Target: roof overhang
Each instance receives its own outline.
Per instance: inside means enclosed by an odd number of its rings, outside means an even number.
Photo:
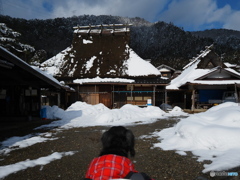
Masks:
[[[61,88],[61,85],[57,82],[51,79],[33,68],[21,59],[16,56],[4,48],[0,46],[0,55],[1,59],[0,72],[1,76],[0,78],[3,86],[4,85],[16,84],[21,85],[33,85],[39,87],[48,87]]]

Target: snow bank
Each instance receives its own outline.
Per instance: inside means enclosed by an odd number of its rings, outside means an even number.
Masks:
[[[167,115],[168,116],[189,116],[189,114],[184,112],[180,107],[176,106],[170,111],[169,112]]]
[[[110,109],[102,104],[92,105],[80,101],[73,104],[65,111],[61,109],[54,106],[52,107],[47,107],[47,111],[48,117],[56,118],[57,117],[62,120],[52,122],[51,124],[41,126],[38,128],[55,127],[60,127],[66,129],[74,127],[81,127],[101,125],[122,125],[138,123],[144,124],[145,123],[150,123],[155,121],[159,118],[163,118],[166,113],[159,108],[154,106],[150,106],[143,108],[133,105],[128,104],[119,109]]]
[[[240,135],[240,108],[237,103],[228,102],[214,107],[203,113],[196,114],[189,117],[180,121],[175,127],[168,128],[163,130],[159,132],[155,132],[154,135],[159,136],[162,142],[155,144],[155,147],[159,147],[165,150],[178,150],[178,152],[185,151],[192,151],[193,154],[199,157],[197,161],[210,160],[213,162],[210,164],[206,164],[205,163],[203,173],[214,170],[220,171],[230,169],[235,167],[240,166],[240,143],[239,139]]]
[[[111,123],[115,125],[127,124],[132,123],[141,123],[141,124],[145,123],[149,123],[155,121],[156,121],[157,118],[162,118],[165,113],[165,112],[160,109],[160,108],[153,106],[149,106],[144,108],[140,108],[137,106],[136,106],[128,104],[119,109],[115,109],[107,111],[104,112],[99,115],[96,120],[96,123],[100,125],[101,124]]]

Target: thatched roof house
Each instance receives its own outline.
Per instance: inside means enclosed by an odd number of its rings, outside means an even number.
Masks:
[[[214,45],[209,46],[196,57],[191,60],[189,64],[185,66],[182,72],[179,76],[172,80],[170,84],[166,88],[169,93],[174,92],[173,94],[177,94],[176,91],[182,91],[185,95],[179,96],[170,98],[177,100],[177,97],[183,97],[179,101],[186,102],[185,107],[191,105],[191,109],[213,106],[211,105],[216,104],[210,102],[222,102],[224,93],[232,91],[236,96],[240,96],[239,95],[238,87],[240,87],[240,73],[235,70],[228,65],[222,62],[220,57],[214,52]],[[235,101],[239,100],[236,97]],[[185,100],[184,97],[188,97]]]
[[[116,89],[112,86],[120,85],[121,91],[116,91],[119,93],[124,92],[125,96],[121,98],[122,103],[135,103],[133,96],[134,95],[133,88],[129,88],[129,86],[135,86],[135,83],[141,89],[142,97],[137,99],[139,100],[138,104],[146,104],[146,98],[153,98],[153,90],[155,93],[157,85],[161,90],[165,89],[165,85],[170,81],[167,79],[162,77],[158,69],[153,66],[150,62],[144,60],[140,57],[129,47],[130,35],[130,25],[117,24],[113,24],[109,25],[104,25],[88,26],[74,27],[74,33],[72,45],[55,56],[41,64],[42,68],[60,80],[64,80],[68,84],[75,87],[80,94],[81,100],[97,103],[102,102],[101,98],[99,98],[100,94],[107,93],[110,95],[104,97],[108,102],[107,106],[112,107],[115,102],[116,96],[113,95]],[[98,94],[96,101],[96,97],[92,98],[83,98],[83,93],[94,94]],[[127,99],[126,91],[132,94],[128,102]],[[151,94],[146,95],[142,95],[147,92]],[[140,87],[145,86],[144,89]]]
[[[90,26],[74,27],[74,33],[72,45],[68,48],[61,52],[57,55],[46,61],[42,65],[43,69],[48,71],[55,76],[61,78],[67,77],[78,78],[89,78],[102,77],[106,78],[109,77],[113,77],[146,76],[150,75],[161,76],[160,72],[150,63],[142,59],[129,47],[129,43],[130,33],[129,25],[124,25],[108,25]]]

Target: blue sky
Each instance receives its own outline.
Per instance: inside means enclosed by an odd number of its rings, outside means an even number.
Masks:
[[[87,14],[92,15],[114,15],[126,17],[140,17],[152,22],[160,21],[171,22],[175,25],[182,28],[187,31],[194,31],[217,28],[231,29],[240,31],[240,0],[131,0],[133,1],[125,0],[7,0],[9,1],[4,0],[2,3],[3,14],[13,17],[17,17],[27,19],[45,19],[61,17],[69,17]]]

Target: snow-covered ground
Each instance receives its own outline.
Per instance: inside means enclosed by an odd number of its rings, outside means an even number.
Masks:
[[[153,134],[161,139],[161,143],[155,144],[155,147],[159,147],[165,150],[177,150],[178,154],[185,155],[185,151],[190,151],[198,157],[198,161],[209,160],[213,162],[209,164],[205,164],[203,172],[205,173],[209,171],[218,171],[225,170],[240,166],[240,143],[239,139],[240,135],[240,108],[239,104],[235,103],[228,102],[214,107],[203,113],[196,114],[180,121],[175,127],[165,129],[160,132],[156,132]]]
[[[143,108],[139,108],[138,106],[126,105],[119,109],[109,109],[102,104],[90,105],[83,102],[77,102],[73,104],[65,111],[55,106],[52,107],[46,106],[47,112],[47,117],[53,119],[62,119],[37,128],[55,128],[55,132],[77,127],[100,126],[112,126],[119,125],[128,126],[132,125],[152,123],[158,120],[165,119],[174,116],[187,116],[187,118],[183,118],[175,127],[167,128],[159,132],[154,132],[149,136],[156,136],[160,138],[159,143],[155,144],[155,147],[160,147],[165,150],[173,150],[182,155],[186,155],[185,151],[191,151],[197,156],[199,161],[207,160],[211,160],[213,163],[204,165],[203,173],[213,170],[226,170],[235,167],[240,166],[240,157],[239,153],[240,149],[240,141],[237,140],[240,135],[240,107],[235,103],[227,103],[211,108],[207,112],[191,115],[185,113],[178,107],[174,107],[173,110],[167,113],[163,111],[158,107],[150,106]],[[37,134],[32,134],[22,137],[13,137],[6,140],[1,143],[0,153],[3,157],[8,155],[11,151],[33,145],[37,143],[44,142],[51,140],[55,140],[54,135],[50,132]],[[12,173],[39,165],[44,165],[62,157],[72,155],[77,152],[55,152],[45,157],[41,157],[34,160],[28,160],[4,166],[0,166],[0,179]]]

